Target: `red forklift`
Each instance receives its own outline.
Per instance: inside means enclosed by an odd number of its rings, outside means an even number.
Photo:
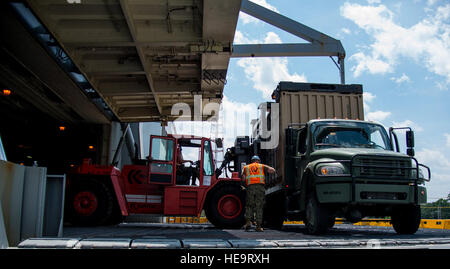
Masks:
[[[233,172],[230,178],[220,177],[220,170],[214,170],[215,166],[213,143],[220,147],[221,142],[213,141],[207,138],[192,136],[169,136],[151,136],[149,156],[144,160],[131,165],[125,165],[121,171],[113,165],[98,165],[92,164],[90,159],[84,159],[82,164],[69,173],[66,193],[65,220],[76,226],[87,226],[110,225],[119,223],[127,216],[134,214],[149,214],[163,216],[200,216],[203,210],[210,223],[220,228],[239,228],[244,224],[245,192],[241,187],[238,173]]]

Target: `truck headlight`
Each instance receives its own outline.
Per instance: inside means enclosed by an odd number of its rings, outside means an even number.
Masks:
[[[333,166],[327,165],[329,166],[319,166],[316,171],[316,174],[320,176],[340,176],[345,175],[344,169],[341,167],[337,166]]]

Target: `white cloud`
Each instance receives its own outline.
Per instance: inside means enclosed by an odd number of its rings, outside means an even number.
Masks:
[[[391,77],[391,80],[398,84],[400,84],[404,82],[408,82],[407,83],[411,82],[410,78],[405,74],[403,73],[400,77],[396,78],[397,77]]]
[[[393,72],[400,59],[404,57],[411,59],[424,66],[431,72],[444,77],[449,84],[450,82],[450,43],[450,26],[449,22],[450,14],[450,4],[438,7],[426,18],[409,27],[404,27],[396,23],[394,19],[395,14],[384,5],[380,4],[375,6],[367,5],[353,4],[346,2],[340,9],[342,16],[354,22],[358,27],[362,29],[374,39],[373,43],[368,48],[354,54],[349,58],[357,63],[351,69],[356,78],[364,72],[372,74],[383,74]]]
[[[285,57],[256,57],[252,58],[244,58],[237,61],[237,64],[244,69],[246,77],[253,82],[253,88],[261,92],[262,92],[264,98],[269,98],[279,82],[279,81],[283,81],[306,82],[307,80],[305,74],[291,73],[288,69],[288,59]],[[278,35],[272,32],[268,32],[262,41],[248,39],[244,34],[240,33],[237,36],[237,40],[235,37],[235,42],[262,43],[281,43],[281,40]]]
[[[381,122],[387,118],[391,115],[391,112],[378,110],[376,111],[371,111],[371,107],[370,107],[369,103],[372,103],[375,99],[376,97],[377,96],[370,92],[364,92],[363,95],[363,103],[365,115],[365,119],[369,121]]]
[[[376,111],[372,112],[368,112],[366,115],[366,120],[378,122],[380,122],[384,120],[391,115],[391,112],[381,111]]]
[[[371,103],[376,97],[375,95],[369,92],[363,92],[363,105],[364,111],[366,114],[370,111],[370,107],[369,103]],[[367,118],[367,115],[364,117]]]
[[[411,127],[413,130],[414,131],[420,132],[424,130],[421,126],[416,123],[408,119],[401,122],[395,122],[395,121],[392,123],[393,127]]]
[[[441,90],[444,91],[450,90],[449,89],[449,85],[450,83],[446,82],[448,83],[442,82],[435,82],[436,87]]]
[[[269,44],[273,44],[277,43],[278,44],[282,43],[281,39],[280,38],[276,33],[272,32],[268,32],[266,35],[266,37],[264,39],[264,43]]]
[[[260,20],[243,12],[240,12],[239,15],[239,20],[242,21],[243,24],[255,23],[259,23],[260,21]],[[279,11],[273,6],[266,2],[268,1],[264,0],[253,0],[250,2],[254,2],[254,3],[264,7],[275,12],[279,13]]]
[[[416,154],[416,158],[417,158],[419,162],[426,164],[424,165],[429,165],[434,164],[435,167],[445,168],[446,170],[450,170],[450,162],[446,156],[440,151],[438,150],[428,149],[424,149],[422,150],[417,152]]]
[[[363,96],[364,101],[369,103],[373,101],[376,97],[376,95],[375,95],[370,92],[365,92],[364,91]]]
[[[243,103],[232,101],[225,96],[222,100],[221,110],[221,117],[219,120],[220,131],[224,139],[224,143],[225,147],[230,147],[234,145],[234,141],[236,136],[244,136],[246,135],[251,136],[251,127],[250,122],[257,117],[257,104],[253,103]]]
[[[444,135],[446,139],[446,146],[449,147],[450,147],[450,134],[449,133],[445,133]]]
[[[433,5],[440,0],[427,0],[427,5],[431,6],[432,5]]]
[[[249,40],[245,37],[241,31],[237,30],[236,30],[234,38],[233,44],[249,44]]]
[[[419,163],[422,163],[430,167],[431,173],[431,181],[426,184],[428,195],[428,201],[433,201],[447,196],[450,192],[450,158],[443,153],[442,151],[434,149],[423,149],[416,152],[416,156],[415,156]]]
[[[269,44],[282,43],[281,39],[280,38],[276,33],[272,32],[267,32],[263,39],[253,39],[249,38],[246,34],[241,32],[242,31],[237,30],[234,39],[233,44],[253,44],[262,43]]]
[[[382,60],[375,56],[368,56],[361,52],[359,52],[352,55],[348,60],[355,60],[358,64],[350,68],[353,73],[354,77],[359,77],[364,71],[368,71],[372,74],[377,74],[381,73],[381,74],[393,72],[392,66],[386,61]]]
[[[224,149],[234,145],[235,136],[244,136],[246,135],[251,136],[251,127],[250,122],[257,117],[257,105],[254,103],[243,103],[231,101],[225,94],[220,105],[219,120],[214,122],[210,121],[178,121],[170,122],[168,126],[168,132],[173,134],[184,135],[192,135],[213,138],[219,137],[224,139]]]
[[[347,28],[342,28],[341,31],[345,34],[351,34],[351,30]]]

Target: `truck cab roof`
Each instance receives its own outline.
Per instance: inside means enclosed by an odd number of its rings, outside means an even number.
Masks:
[[[350,122],[367,123],[371,123],[381,125],[380,123],[372,121],[361,120],[357,119],[313,119],[308,122],[308,124],[310,124],[316,122]]]

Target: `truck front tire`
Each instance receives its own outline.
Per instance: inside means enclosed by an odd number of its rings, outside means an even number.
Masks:
[[[418,229],[420,225],[421,219],[421,210],[419,205],[408,205],[406,206],[400,206],[395,208],[391,217],[393,227],[395,231],[399,234],[414,234]]]
[[[328,208],[324,205],[319,203],[315,195],[312,195],[307,199],[306,210],[305,224],[308,234],[314,234],[314,235],[326,233],[330,225],[330,216]]]

